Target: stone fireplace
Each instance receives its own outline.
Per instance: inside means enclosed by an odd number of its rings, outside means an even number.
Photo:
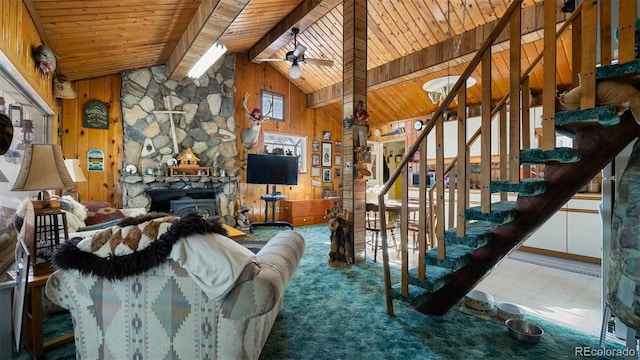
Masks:
[[[227,54],[198,79],[187,79],[181,82],[168,79],[165,65],[122,72],[122,90],[121,97],[124,131],[124,162],[121,180],[124,207],[144,207],[151,211],[151,192],[161,190],[174,190],[178,193],[191,189],[209,189],[215,192],[216,212],[228,224],[235,224],[235,202],[237,187],[237,167],[236,126],[234,117],[235,75],[235,54]],[[188,148],[200,159],[199,165],[212,168],[210,176],[170,176],[168,165],[180,157]]]

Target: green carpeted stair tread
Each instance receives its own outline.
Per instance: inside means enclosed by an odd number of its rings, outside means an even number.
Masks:
[[[426,266],[426,276],[424,280],[418,280],[418,268],[414,268],[409,270],[408,275],[408,280],[409,284],[417,286],[422,288],[429,292],[434,292],[438,290],[448,283],[452,273],[452,270],[448,268],[444,268],[436,266]]]
[[[552,150],[545,151],[545,155],[547,162],[574,163],[580,162],[582,156],[582,152],[578,149],[571,148],[567,147],[559,147]]]
[[[496,202],[491,204],[491,211],[485,214],[481,212],[481,206],[477,206],[468,208],[464,211],[464,217],[468,220],[477,220],[489,222],[493,224],[504,224],[512,221],[516,217],[518,213],[515,209],[515,201],[503,201],[501,202]]]
[[[555,126],[563,126],[578,123],[598,123],[604,127],[608,127],[617,125],[621,122],[615,106],[611,105],[605,105],[592,108],[575,110],[560,111],[555,114]]]
[[[596,67],[596,71],[595,76],[596,80],[607,79],[618,77],[626,77],[626,76],[640,73],[640,59],[636,59],[622,64],[613,64]]]
[[[396,283],[398,284],[393,285],[390,291],[390,295],[392,299],[396,299],[401,300],[413,306],[420,304],[428,300],[432,297],[432,293],[418,286],[408,284],[408,296],[402,296],[401,283]]]
[[[556,124],[555,133],[558,135],[564,136],[573,139],[577,138],[576,137],[576,130],[571,126],[557,126]]]
[[[457,237],[457,229],[453,228],[445,230],[444,241],[447,246],[455,244],[465,245],[472,248],[478,248],[484,246],[491,240],[492,236],[491,228],[493,224],[482,221],[474,221],[476,222],[471,222],[466,225],[465,235],[461,237]]]
[[[565,147],[560,147],[552,150],[543,150],[538,148],[530,149],[524,149],[520,151],[520,164],[543,164],[549,162],[572,163],[578,163],[581,159],[581,150]]]
[[[426,252],[425,261],[426,267],[434,266],[451,269],[453,272],[465,266],[470,262],[471,258],[470,252],[475,249],[464,245],[454,244],[446,246],[446,254],[445,259],[438,259],[438,248],[433,248]]]
[[[545,192],[547,187],[547,183],[543,179],[539,178],[524,178],[526,179],[521,179],[519,183],[515,184],[511,184],[508,180],[503,180],[491,181],[490,186],[490,193],[503,193],[508,192],[517,193],[521,196],[533,196],[541,194]]]

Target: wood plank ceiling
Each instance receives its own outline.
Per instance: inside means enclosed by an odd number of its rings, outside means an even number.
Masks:
[[[23,0],[46,43],[57,54],[60,71],[72,81],[117,73],[124,70],[166,64],[172,78],[180,80],[211,43],[220,39],[231,51],[258,63],[260,58],[282,59],[294,48],[291,27],[301,28],[297,41],[307,47],[305,57],[335,61],[332,67],[301,64],[302,77],[290,81],[308,95],[308,107],[325,109],[331,116],[341,119],[342,43],[342,0],[101,0],[89,1],[67,0]],[[369,89],[367,106],[373,125],[397,120],[428,117],[435,109],[421,86],[427,81],[443,75],[461,73],[467,62],[509,5],[510,0],[381,0],[368,2],[368,53]],[[524,0],[522,32],[528,34],[522,48],[524,69],[541,50],[542,0]],[[494,47],[492,81],[492,98],[500,99],[508,88],[508,42],[502,46]],[[567,87],[571,82],[568,62],[571,55],[571,41],[569,32],[558,44],[558,59],[567,61],[558,68],[559,87]],[[530,82],[533,91],[540,92],[542,78],[540,69],[534,72]],[[480,83],[468,91],[468,103],[477,104],[480,99]],[[290,62],[268,62],[284,75],[288,77]],[[561,22],[566,16],[558,10],[557,21]],[[565,1],[556,0],[559,9]],[[480,79],[480,73],[476,72],[473,77]]]

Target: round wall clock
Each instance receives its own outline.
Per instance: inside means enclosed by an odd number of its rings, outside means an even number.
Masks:
[[[413,124],[413,128],[418,131],[420,131],[421,130],[423,126],[423,122],[420,120],[416,120]]]

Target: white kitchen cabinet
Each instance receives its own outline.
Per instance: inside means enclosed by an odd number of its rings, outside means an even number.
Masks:
[[[567,221],[566,204],[557,212],[534,233],[525,241],[524,245],[530,247],[566,253],[568,251],[567,246]]]
[[[539,249],[546,252],[551,251],[551,255],[563,256],[585,260],[581,257],[602,260],[602,222],[598,210],[600,199],[599,194],[579,194],[566,204],[524,242],[523,246],[532,250]]]
[[[583,200],[572,200],[568,202],[567,221],[567,251],[568,253],[602,259],[602,222],[598,210],[599,201]]]

